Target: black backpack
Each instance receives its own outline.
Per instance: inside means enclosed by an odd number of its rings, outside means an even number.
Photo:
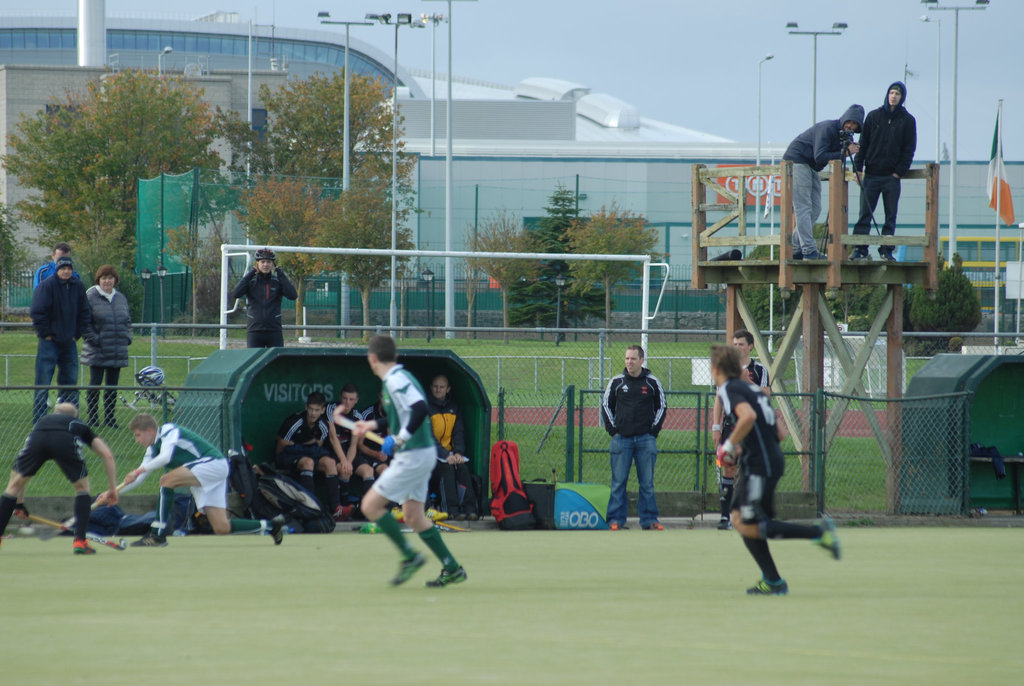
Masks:
[[[241,501],[243,510],[242,514],[254,518],[266,518],[273,517],[278,512],[269,512],[261,501],[261,498],[257,484],[260,477],[246,455],[230,449],[227,455],[230,467],[228,482],[231,491],[235,492]]]
[[[257,480],[257,491],[261,502],[268,511],[273,510],[275,514],[285,514],[290,526],[297,532],[310,533],[329,533],[334,531],[335,523],[332,517],[314,495],[305,489],[296,481],[287,476],[279,473],[265,465],[261,465],[262,476]]]

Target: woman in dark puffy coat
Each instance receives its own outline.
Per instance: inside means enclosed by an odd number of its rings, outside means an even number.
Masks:
[[[131,320],[129,304],[125,295],[115,288],[119,280],[116,269],[110,265],[103,265],[96,271],[95,285],[88,289],[86,296],[92,312],[93,343],[86,342],[83,346],[81,361],[90,368],[89,386],[105,384],[110,388],[104,391],[104,425],[118,429],[115,419],[116,392],[121,368],[127,366],[129,361],[128,348],[132,340]],[[88,421],[90,425],[98,426],[98,389],[87,391]]]

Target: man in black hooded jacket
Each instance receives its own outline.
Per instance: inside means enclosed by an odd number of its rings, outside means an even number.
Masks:
[[[894,235],[902,178],[909,171],[916,148],[916,119],[905,109],[906,95],[906,85],[898,80],[888,87],[883,105],[867,114],[860,140],[860,149],[854,159],[854,170],[860,172],[862,168],[865,172],[862,180],[860,216],[854,228],[854,235],[865,235],[869,233],[874,211],[880,194],[883,201],[885,216],[881,234]],[[892,246],[882,245],[878,250],[880,258],[887,261],[893,261]],[[859,260],[868,258],[867,245],[861,245],[856,248],[850,259]]]

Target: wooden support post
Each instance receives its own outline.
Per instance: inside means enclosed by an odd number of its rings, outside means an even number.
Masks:
[[[707,260],[707,249],[700,246],[700,236],[707,228],[705,211],[701,207],[706,201],[706,188],[701,179],[701,172],[707,167],[703,164],[692,164],[692,205],[691,250],[692,258],[691,287],[699,290],[707,287],[704,271],[698,266],[699,262]]]
[[[728,284],[726,293],[725,331],[726,330],[725,344],[731,345],[733,336],[735,331],[743,327],[738,301],[742,298],[742,293],[741,286],[736,284]]]
[[[792,240],[795,219],[793,209],[793,162],[783,160],[780,166],[780,228],[779,263],[780,267],[778,284],[780,288],[788,291],[793,289]]]
[[[801,392],[812,395],[823,387],[824,371],[823,359],[824,353],[824,341],[820,313],[815,305],[821,294],[821,284],[802,284],[802,298],[804,304],[802,322],[803,360]],[[814,397],[806,397],[803,404],[806,421],[801,429],[805,448],[812,453],[817,448],[812,432],[810,419],[813,412]],[[810,490],[810,454],[801,457],[802,487],[804,491]]]
[[[902,399],[904,371],[902,351],[903,337],[903,285],[892,285],[890,289],[893,301],[892,310],[886,322],[887,342],[887,396],[891,399]],[[900,494],[899,487],[902,470],[902,402],[888,402],[887,407],[887,433],[892,456],[887,471],[886,481],[887,503],[887,514],[898,514],[900,510]]]
[[[927,267],[924,282],[926,290],[933,291],[937,290],[937,274],[939,238],[938,234],[939,216],[939,165],[929,162],[926,166],[925,219],[925,227],[928,246],[925,250],[925,260]]]
[[[830,163],[829,190],[828,241],[826,252],[829,263],[827,274],[827,287],[834,289],[842,288],[841,262],[845,257],[845,249],[840,238],[848,233],[848,184],[845,178],[843,160],[834,160]]]

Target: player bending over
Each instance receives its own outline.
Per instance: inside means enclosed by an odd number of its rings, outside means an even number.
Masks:
[[[78,420],[78,409],[73,403],[57,403],[52,415],[45,415],[37,422],[16,459],[7,488],[0,498],[0,539],[16,507],[23,511],[23,516],[28,516],[23,500],[28,482],[48,459],[53,459],[71,483],[75,493],[74,508],[75,518],[73,552],[77,554],[94,554],[95,550],[88,545],[86,538],[91,502],[86,466],[81,454],[81,446],[87,445],[102,458],[110,489],[100,496],[115,505],[118,499],[116,484],[116,467],[113,455],[103,440],[94,434],[87,424]]]
[[[437,455],[430,422],[426,421],[429,413],[424,392],[414,377],[397,362],[397,347],[391,336],[378,335],[370,340],[367,359],[373,373],[382,380],[382,404],[385,414],[383,418],[357,421],[352,435],[361,437],[367,431],[390,427],[391,433],[380,447],[383,454],[394,457],[389,466],[363,497],[361,508],[365,517],[378,525],[399,549],[403,559],[398,574],[390,581],[394,585],[404,584],[425,562],[424,557],[409,546],[399,524],[389,511],[389,502],[402,504],[404,519],[442,563],[443,568],[439,577],[425,584],[429,587],[440,587],[465,581],[467,574],[452,555],[424,511],[428,493],[428,483]]]
[[[270,520],[229,519],[227,515],[227,480],[229,472],[229,462],[214,446],[191,430],[169,423],[159,426],[151,415],[143,413],[135,416],[129,426],[137,443],[146,449],[141,466],[126,475],[124,493],[136,487],[152,472],[163,469],[165,473],[160,478],[159,502],[157,516],[148,534],[130,545],[145,547],[162,547],[167,545],[166,537],[176,488],[189,486],[198,509],[205,514],[216,535],[271,532],[275,544],[282,543],[285,520],[281,514]],[[97,500],[101,505],[106,501],[103,494]]]
[[[741,380],[741,366],[737,352],[733,347],[713,346],[711,358],[711,370],[725,414],[734,416],[734,427],[730,436],[718,447],[718,457],[726,464],[739,464],[739,474],[736,480],[732,502],[731,519],[733,525],[762,572],[762,579],[746,592],[751,595],[785,595],[788,591],[788,585],[778,572],[768,546],[767,539],[810,539],[831,553],[836,560],[840,560],[840,545],[832,520],[826,516],[818,526],[809,526],[775,520],[774,495],[776,487],[783,474],[785,464],[779,444],[780,436],[774,411],[767,398],[756,385]]]

